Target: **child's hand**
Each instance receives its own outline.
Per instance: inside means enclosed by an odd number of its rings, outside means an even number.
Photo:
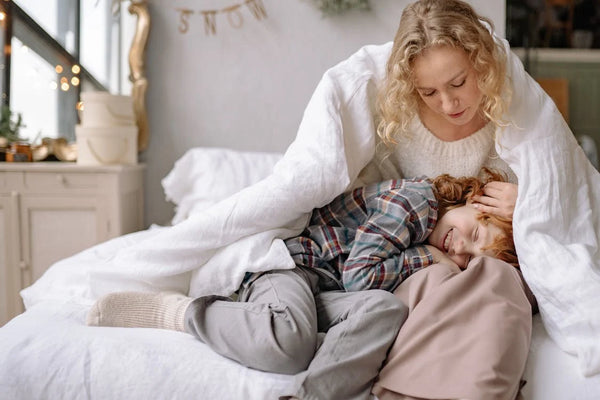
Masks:
[[[426,247],[431,253],[433,257],[434,261],[434,263],[440,263],[453,266],[460,268],[447,254],[440,250],[436,247],[431,245],[425,245]]]

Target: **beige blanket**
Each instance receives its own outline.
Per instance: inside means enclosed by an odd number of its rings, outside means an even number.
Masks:
[[[396,290],[396,294],[409,306],[410,316],[399,333],[373,391],[380,400],[396,400],[409,398],[438,399],[452,399],[456,398],[478,400],[515,399],[519,391],[520,381],[524,371],[530,342],[532,322],[530,301],[518,270],[496,260],[485,257],[474,262],[464,271],[441,264],[431,266],[411,276]]]

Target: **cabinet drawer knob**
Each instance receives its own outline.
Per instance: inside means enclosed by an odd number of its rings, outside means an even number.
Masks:
[[[20,261],[19,264],[19,268],[23,270],[29,269],[28,268],[28,266],[26,262],[24,261]]]
[[[66,179],[64,175],[60,174],[59,173],[56,177],[58,183],[63,184],[67,183],[66,182]]]

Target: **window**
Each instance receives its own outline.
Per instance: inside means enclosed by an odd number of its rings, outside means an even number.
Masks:
[[[512,47],[539,47],[562,48],[600,48],[600,2],[596,0],[507,0],[507,37]]]
[[[33,143],[44,137],[64,137],[73,142],[75,138],[75,126],[78,122],[77,110],[80,92],[84,90],[104,90],[116,93],[122,93],[128,90],[127,72],[125,39],[121,28],[126,18],[132,18],[125,12],[121,13],[113,8],[121,3],[110,0],[0,0],[0,23],[3,31],[0,36],[4,50],[0,60],[2,104],[8,105],[14,114],[21,114],[25,125],[20,132],[20,136]]]

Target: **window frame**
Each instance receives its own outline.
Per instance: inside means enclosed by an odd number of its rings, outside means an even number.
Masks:
[[[0,1],[0,9],[5,15],[2,25],[2,35],[1,39],[3,47],[2,62],[4,66],[0,83],[0,89],[2,94],[0,98],[0,105],[11,107],[11,70],[13,66],[11,62],[12,46],[12,38],[16,37],[52,66],[61,65],[79,65],[79,72],[80,84],[69,89],[73,91],[69,99],[59,97],[58,106],[59,115],[67,116],[73,115],[69,118],[58,118],[58,132],[67,133],[67,139],[74,139],[73,127],[78,122],[78,115],[74,110],[80,96],[82,88],[100,91],[108,91],[107,87],[103,84],[88,70],[80,62],[80,39],[81,35],[80,0],[76,1],[76,16],[74,46],[73,52],[69,52],[66,48],[39,24],[24,10],[12,0]]]

